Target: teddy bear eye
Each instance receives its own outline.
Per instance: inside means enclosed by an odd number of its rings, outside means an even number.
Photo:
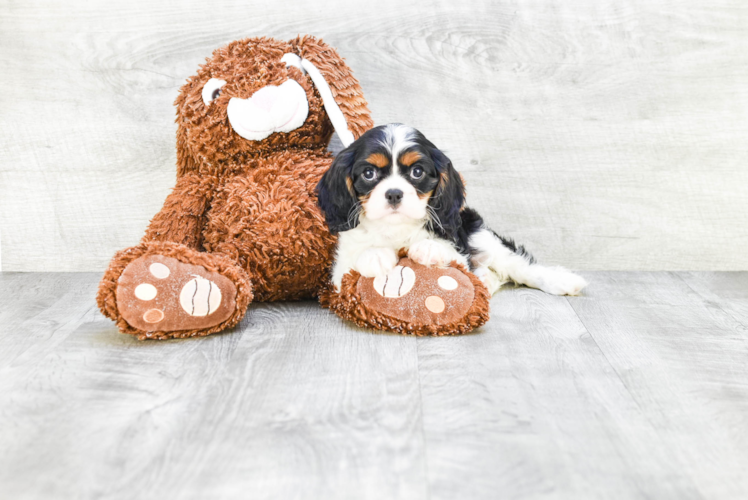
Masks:
[[[202,92],[202,98],[206,106],[210,105],[221,93],[221,89],[226,83],[226,81],[220,79],[212,78],[203,86]]]

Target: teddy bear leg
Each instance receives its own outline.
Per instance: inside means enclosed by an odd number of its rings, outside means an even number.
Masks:
[[[388,275],[375,278],[365,278],[355,271],[351,271],[343,277],[339,292],[329,288],[320,295],[322,305],[332,310],[341,317],[354,322],[360,326],[414,335],[453,335],[466,333],[484,324],[488,319],[490,295],[481,280],[459,264],[453,262],[447,267],[426,267],[402,255],[396,267]]]
[[[164,242],[147,242],[120,252],[114,257],[100,285],[97,301],[104,314],[115,320],[123,332],[133,334],[141,339],[204,336],[233,326],[241,320],[252,298],[251,283],[245,272],[232,260],[223,255],[199,252],[178,243]]]

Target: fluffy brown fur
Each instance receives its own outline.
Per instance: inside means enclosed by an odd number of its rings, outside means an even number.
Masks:
[[[217,50],[181,89],[177,101],[177,182],[160,212],[153,217],[140,244],[116,253],[99,286],[97,301],[102,313],[114,320],[121,331],[141,339],[166,339],[208,335],[236,325],[243,317],[251,300],[270,301],[308,298],[322,294],[321,301],[342,317],[367,326],[418,335],[461,334],[485,322],[488,316],[488,295],[479,280],[462,268],[475,287],[475,298],[465,318],[451,325],[415,324],[391,318],[370,309],[362,309],[355,289],[358,273],[346,276],[340,296],[327,289],[329,269],[333,261],[335,237],[331,236],[316,202],[315,187],[333,159],[326,149],[334,131],[318,91],[307,74],[280,61],[283,54],[294,53],[312,62],[324,76],[355,138],[373,126],[360,86],[336,51],[314,37],[302,36],[288,42],[264,38],[239,40]],[[246,140],[233,131],[225,111],[230,97],[248,98],[263,86],[281,84],[289,79],[297,81],[306,93],[310,111],[303,125],[289,133],[274,133],[260,141]],[[225,320],[206,328],[191,327],[189,314],[181,313],[186,319],[177,331],[158,331],[158,320],[149,332],[134,327],[122,317],[135,311],[127,302],[143,306],[135,317],[150,324],[141,311],[168,302],[171,308],[185,307],[179,292],[186,289],[185,283],[193,283],[192,314],[198,291],[197,280],[216,272],[229,280],[221,293],[236,307]],[[145,299],[137,294],[137,283],[117,285],[127,267],[142,270],[158,291],[156,299]],[[228,82],[210,106],[205,106],[200,92],[210,77]],[[180,262],[167,278],[148,273],[148,262],[168,262],[170,257]],[[215,288],[210,289],[200,300],[209,300]],[[118,303],[118,292],[129,299]]]
[[[143,338],[164,338],[206,335],[235,325],[243,316],[251,299],[269,301],[314,297],[324,285],[333,256],[335,240],[329,233],[315,200],[314,188],[333,158],[326,150],[333,130],[318,91],[309,76],[281,61],[283,54],[294,53],[314,63],[327,81],[352,133],[356,138],[373,125],[360,85],[336,50],[312,36],[301,36],[288,42],[265,38],[239,40],[217,50],[183,86],[175,103],[177,108],[177,183],[160,212],[154,216],[140,245],[119,252],[115,255],[100,284],[97,301],[103,313],[117,322],[121,331]],[[127,265],[137,258],[150,254],[160,254],[222,274],[232,280],[237,289],[236,310],[228,320],[207,329],[191,329],[188,324],[180,331],[142,331],[132,327],[121,316],[116,299],[117,280]],[[265,85],[279,85],[289,79],[295,79],[307,93],[310,114],[302,126],[288,133],[274,133],[260,141],[248,141],[236,134],[227,120],[226,107],[230,96],[247,98]],[[203,105],[201,90],[210,78],[224,79],[227,83],[210,108]]]

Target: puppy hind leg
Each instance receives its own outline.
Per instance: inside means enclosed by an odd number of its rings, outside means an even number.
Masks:
[[[578,295],[583,288],[587,286],[587,281],[580,276],[560,266],[548,267],[537,264],[533,264],[524,269],[519,269],[517,275],[517,279],[512,278],[515,282],[542,290],[547,293],[557,295]]]
[[[485,267],[496,274],[499,281],[512,281],[556,295],[576,295],[588,284],[583,278],[561,267],[547,267],[535,263],[534,258],[521,247],[517,248],[510,244],[511,248],[491,231],[487,229],[482,229],[470,236],[469,244],[474,253],[471,261],[475,269]]]

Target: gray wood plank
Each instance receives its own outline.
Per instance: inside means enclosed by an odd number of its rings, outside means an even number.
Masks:
[[[4,317],[0,348],[4,358],[0,370],[0,489],[8,498],[368,498],[426,498],[426,489],[415,339],[391,335],[378,335],[348,326],[313,302],[256,305],[236,330],[202,339],[161,342],[140,342],[116,332],[111,322],[96,313],[79,315],[93,306],[92,295],[80,290],[95,288],[97,276],[84,276],[57,300],[53,274],[36,278],[48,282],[47,294],[25,309],[43,308],[30,318]],[[46,287],[31,285],[41,293]]]
[[[707,304],[725,311],[743,327],[744,331],[748,331],[748,273],[743,272],[725,273],[703,273],[681,272],[677,274],[695,291],[706,300]]]
[[[746,498],[748,483],[743,472],[748,466],[747,333],[738,309],[727,306],[746,300],[745,273],[585,273],[592,284],[582,297],[560,298],[523,288],[506,288],[492,299],[492,320],[476,334],[453,338],[411,338],[370,332],[345,324],[313,302],[256,304],[236,330],[200,339],[142,343],[120,333],[96,311],[93,299],[99,274],[0,274],[0,341],[0,496],[11,498],[387,498]]]
[[[419,371],[421,378],[426,444],[432,499],[465,498],[624,498],[702,498],[690,478],[682,474],[677,456],[664,445],[657,429],[646,417],[596,343],[564,298],[550,296],[538,291],[521,288],[502,291],[492,299],[492,319],[481,333],[458,338],[425,339],[419,340]],[[592,274],[592,287],[603,280]]]
[[[569,302],[622,381],[646,419],[656,430],[661,443],[670,451],[682,474],[690,479],[704,498],[745,498],[748,493],[748,481],[744,472],[748,463],[748,385],[747,340],[745,327],[724,311],[720,303],[709,302],[689,288],[685,294],[678,293],[678,274],[655,274],[644,279],[637,273],[618,273],[617,286],[628,286],[629,297],[609,297],[591,287],[589,294]],[[663,297],[672,294],[666,301],[650,300],[654,296]]]
[[[0,273],[0,301],[3,305],[0,309],[0,334],[2,338],[0,345],[0,377],[8,370],[45,356],[54,350],[72,332],[84,322],[100,316],[94,300],[99,277],[99,273]]]
[[[743,135],[748,126],[748,30],[748,10],[741,0],[662,2],[603,0],[513,2],[365,1],[345,0],[282,2],[243,0],[190,1],[165,4],[143,0],[104,2],[36,0],[4,3],[0,8],[0,108],[0,248],[3,270],[90,271],[102,269],[116,250],[135,244],[174,183],[174,100],[179,87],[213,49],[230,40],[259,35],[289,38],[305,32],[321,35],[343,53],[360,79],[377,123],[404,122],[418,127],[449,154],[468,180],[470,204],[482,211],[490,225],[523,241],[543,260],[581,269],[747,270],[748,154]]]

